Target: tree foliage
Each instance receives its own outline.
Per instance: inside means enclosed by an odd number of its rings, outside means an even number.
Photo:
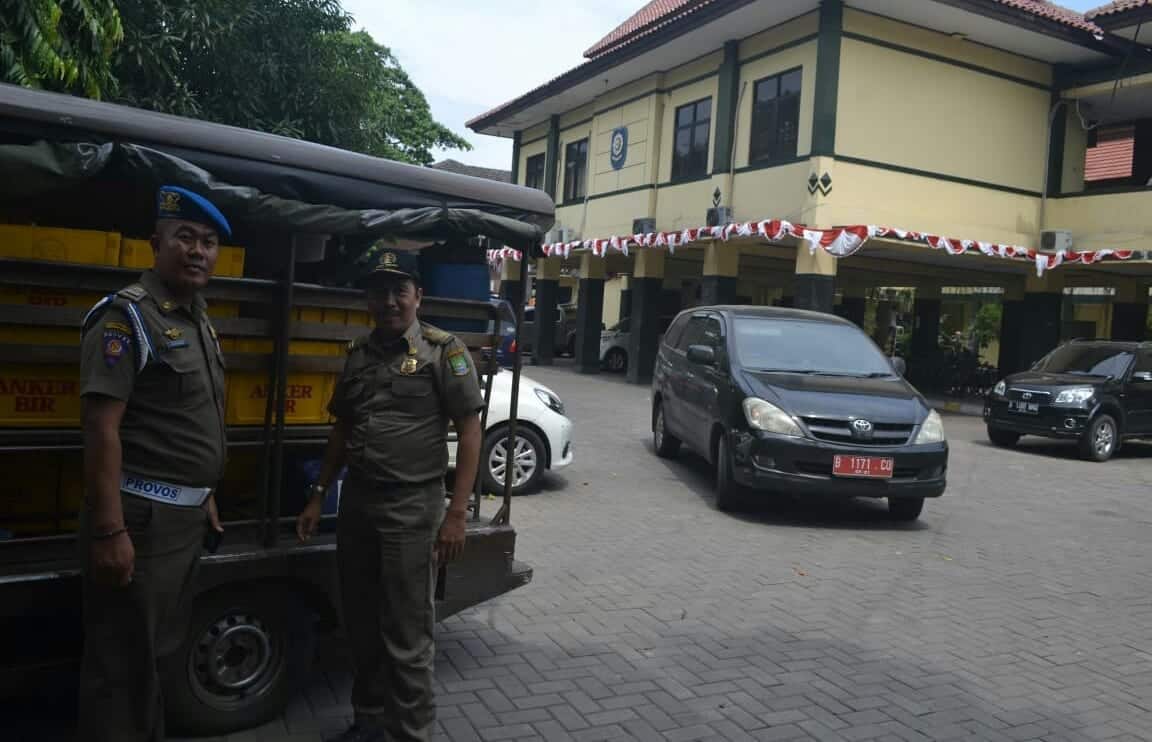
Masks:
[[[113,54],[123,37],[121,21],[114,0],[0,0],[0,80],[24,86],[79,94],[94,98],[104,97],[116,86],[111,72]]]
[[[352,32],[352,19],[335,0],[120,0],[125,38],[114,68],[120,83],[118,100],[137,106],[306,139],[379,156],[424,164],[432,162],[432,147],[469,149],[469,144],[433,119],[426,100],[387,48],[377,44],[367,32]]]

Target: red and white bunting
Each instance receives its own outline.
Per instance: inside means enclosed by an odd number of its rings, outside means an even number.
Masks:
[[[1117,250],[1071,251],[1060,253],[1044,253],[1024,247],[953,238],[897,228],[866,225],[845,226],[822,229],[793,224],[783,220],[772,219],[753,222],[740,222],[711,227],[687,228],[679,231],[646,233],[542,245],[544,255],[569,257],[573,250],[587,249],[596,257],[606,257],[610,249],[628,257],[631,249],[665,247],[673,254],[678,247],[701,241],[755,238],[776,241],[789,237],[804,241],[812,252],[821,249],[838,258],[848,257],[858,252],[870,238],[882,238],[920,244],[955,255],[967,253],[1034,263],[1038,275],[1065,264],[1091,265],[1103,261],[1125,261],[1133,259],[1152,259],[1152,251]],[[497,265],[505,259],[522,260],[521,252],[506,247],[487,250],[490,264]]]

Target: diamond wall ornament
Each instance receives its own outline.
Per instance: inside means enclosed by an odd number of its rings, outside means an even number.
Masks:
[[[818,192],[825,196],[829,195],[832,189],[832,179],[829,173],[825,172],[821,177],[814,173],[810,174],[808,181],[808,188],[810,195],[814,195]]]

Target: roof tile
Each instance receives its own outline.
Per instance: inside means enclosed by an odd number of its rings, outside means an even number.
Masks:
[[[1133,10],[1145,6],[1152,7],[1152,0],[1116,0],[1107,4],[1090,11],[1085,14],[1086,18],[1090,19],[1094,19],[1098,17],[1113,15]]]

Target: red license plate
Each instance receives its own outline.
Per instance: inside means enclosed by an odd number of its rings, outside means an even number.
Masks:
[[[835,455],[833,465],[833,474],[837,476],[888,479],[893,476],[894,462],[893,458],[839,455]]]

